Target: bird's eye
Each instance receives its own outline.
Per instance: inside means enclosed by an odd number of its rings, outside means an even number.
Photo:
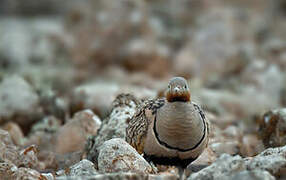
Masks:
[[[171,87],[169,84],[168,86],[169,90]]]
[[[187,86],[185,84],[184,88],[187,89]]]

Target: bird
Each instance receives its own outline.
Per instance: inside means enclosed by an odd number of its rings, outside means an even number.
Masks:
[[[126,141],[141,154],[149,162],[160,165],[177,166],[179,173],[179,178],[184,179],[184,172],[187,166],[199,157],[208,144],[209,138],[209,123],[201,107],[191,100],[191,93],[186,79],[182,77],[174,77],[170,79],[164,98],[162,98],[147,100],[143,101],[137,108],[135,113],[128,123],[126,130]]]

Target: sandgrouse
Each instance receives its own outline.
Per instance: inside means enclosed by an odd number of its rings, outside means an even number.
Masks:
[[[166,98],[144,101],[141,106],[138,107],[137,111],[130,121],[126,130],[126,141],[137,150],[140,154],[144,154],[145,159],[156,164],[167,165],[173,165],[178,167],[180,178],[183,178],[184,169],[200,155],[206,147],[208,143],[209,128],[209,124],[202,110],[198,105],[191,101],[190,91],[186,80],[181,77],[174,77],[169,81],[168,88],[166,92]]]

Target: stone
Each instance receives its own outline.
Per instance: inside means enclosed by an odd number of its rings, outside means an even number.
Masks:
[[[117,96],[115,100],[113,101],[112,110],[109,116],[102,122],[102,126],[98,133],[98,135],[94,137],[90,137],[86,143],[86,148],[87,158],[96,164],[97,148],[97,147],[101,146],[104,142],[113,138],[120,138],[125,139],[126,133],[126,128],[130,119],[134,114],[136,110],[136,106],[137,106],[139,102],[137,100],[133,95],[127,94],[122,94]]]
[[[141,173],[122,172],[121,172],[119,173],[109,173],[101,174],[90,176],[60,176],[55,179],[60,180],[92,180],[94,179],[99,180],[103,180],[107,179],[114,180],[120,179],[125,180],[144,179],[146,179],[150,178],[150,175]],[[153,179],[161,179],[157,177]]]
[[[97,116],[90,110],[84,110],[75,114],[72,120],[68,121],[64,126],[60,127],[56,134],[54,136],[52,141],[55,143],[54,146],[54,152],[62,154],[70,152],[74,152],[76,151],[83,150],[85,145],[85,142],[88,136],[93,136],[97,135],[97,132],[101,125],[101,121],[98,116]]]
[[[217,158],[217,154],[214,153],[212,149],[208,146],[198,158],[188,166],[188,170],[189,168],[191,171],[195,171],[193,170],[198,168],[195,167],[199,166],[199,167],[203,166],[207,166],[213,163]]]
[[[68,153],[62,154],[58,154],[50,151],[46,151],[41,153],[39,153],[39,158],[41,161],[45,166],[45,168],[51,170],[56,171],[60,169],[64,169],[69,170],[69,167],[79,162],[82,158],[82,152],[79,151],[75,152]],[[66,173],[62,173],[63,176]]]
[[[11,177],[14,177],[16,179],[22,179],[37,180],[43,180],[46,178],[37,171],[33,169],[21,167],[22,168],[18,168],[14,175]]]
[[[10,134],[6,131],[0,129],[0,159],[1,159],[6,162],[10,162],[16,164],[16,166],[18,161],[19,155],[18,149],[13,143]]]
[[[137,99],[153,98],[156,96],[156,92],[155,92],[150,89],[142,87],[122,84],[119,84],[115,82],[98,82],[81,85],[75,88],[72,98],[72,109],[76,111],[88,108],[92,110],[101,117],[106,117],[110,111],[110,106],[115,98],[122,93],[129,93],[134,95]]]
[[[230,117],[232,120],[236,120],[231,117],[235,116],[235,118],[245,118],[254,115],[256,115],[270,108],[274,108],[278,106],[277,101],[268,100],[271,96],[253,87],[249,86],[243,86],[243,92],[237,93],[227,90],[219,90],[204,88],[197,91],[193,92],[193,98],[195,102],[200,102],[202,107],[207,107],[207,110],[211,112],[215,112],[216,114],[225,116],[223,119]],[[257,105],[255,106],[249,106],[249,100]]]
[[[58,97],[56,92],[52,90],[48,87],[47,88],[41,87],[41,89],[39,93],[40,104],[42,108],[45,115],[48,116],[53,116],[63,122],[67,119],[68,115],[67,115],[69,111],[68,110],[68,104],[65,100],[64,98]]]
[[[252,158],[248,158],[245,160],[246,162],[247,169],[252,170],[257,170],[257,169],[269,171],[271,174],[276,176],[277,177],[281,175],[285,175],[285,173],[283,174],[283,170],[286,166],[286,146],[282,146],[284,147],[270,148],[269,148],[264,151],[256,156]]]
[[[247,62],[244,62],[244,58],[238,58],[240,49],[239,48],[240,42],[235,37],[239,35],[236,31],[235,25],[238,18],[233,11],[224,7],[219,7],[215,8],[210,8],[204,13],[203,13],[196,19],[197,23],[193,33],[192,38],[187,39],[185,45],[175,58],[174,63],[176,73],[182,73],[189,76],[201,78],[208,81],[218,81],[226,75],[236,71],[240,71],[246,66]],[[223,68],[227,66],[229,68]]]
[[[78,177],[85,176],[91,176],[96,175],[98,174],[93,163],[91,161],[84,159],[79,162],[71,166],[68,171],[67,176],[74,176]]]
[[[234,173],[242,171],[246,169],[246,165],[244,163],[243,159],[239,156],[231,156],[227,154],[222,154],[216,161],[209,166],[200,171],[189,176],[188,180],[192,180],[194,179],[198,180],[203,179],[201,180],[206,179],[210,180],[215,179],[220,179],[224,177],[228,177]]]
[[[0,129],[0,157],[3,161],[8,163],[12,163],[16,166],[20,167],[24,167],[36,169],[41,169],[43,168],[39,163],[37,156],[37,152],[38,152],[35,146],[33,145],[30,146],[22,150],[21,150],[16,146],[14,145],[8,132]]]
[[[265,113],[259,120],[259,132],[258,134],[262,140],[265,147],[275,147],[282,146],[286,144],[286,108],[281,108],[283,109],[279,109],[271,110]]]
[[[81,126],[85,129],[87,134],[90,135],[96,135],[101,126],[102,122],[100,118],[91,110],[89,109],[87,109],[76,113],[73,118],[74,121],[78,121],[81,122]]]
[[[12,177],[17,170],[18,169],[17,166],[16,167],[13,163],[9,162],[0,161],[0,177],[4,179],[12,179]]]
[[[61,126],[61,124],[60,120],[53,116],[48,116],[44,117],[41,121],[39,121],[32,126],[30,134],[32,135],[37,132],[42,132],[51,133],[51,134],[56,132]]]
[[[224,153],[226,153],[232,155],[238,154],[240,151],[240,143],[236,141],[230,141],[226,142],[216,142],[212,143],[209,145],[212,150],[216,155],[220,155]]]
[[[8,122],[2,126],[3,130],[4,130],[8,131],[14,144],[17,145],[23,145],[24,141],[24,135],[21,129],[17,123],[12,122]]]
[[[129,71],[134,72],[145,72],[145,73],[155,77],[165,77],[167,76],[169,71],[170,71],[171,63],[169,59],[169,49],[165,46],[162,44],[157,43],[154,41],[144,38],[140,39],[134,39],[128,42],[128,44],[123,49],[123,57],[124,57],[122,61],[123,66]],[[157,67],[158,67],[162,68],[159,72]]]
[[[250,170],[243,170],[245,171],[238,172],[233,174],[228,177],[221,178],[224,180],[232,179],[233,180],[242,180],[240,179],[247,180],[254,180],[252,179],[259,180],[275,180],[275,177],[271,175],[268,171],[258,170],[254,170],[248,171]]]
[[[15,67],[22,68],[27,65],[29,65],[31,61],[50,62],[54,59],[56,59],[56,47],[52,40],[51,35],[57,35],[63,33],[63,25],[59,22],[62,22],[52,17],[52,20],[48,18],[36,19],[31,20],[26,18],[2,18],[1,21],[0,26],[3,27],[0,32],[1,34],[0,54],[7,59],[8,63],[8,67]]]
[[[42,177],[47,178],[43,180],[55,180],[56,179],[54,175],[51,173],[41,173],[41,174]]]
[[[278,177],[285,177],[286,157],[285,153],[286,151],[286,146],[282,147],[274,148],[269,148],[264,151],[256,156],[246,158],[242,158],[238,155],[235,156],[231,156],[227,154],[222,154],[214,163],[198,172],[194,173],[188,178],[189,180],[196,179],[230,179],[237,178],[242,179],[245,175],[245,179],[246,179],[252,176],[257,177],[257,179],[263,179],[261,175],[264,174],[266,179],[272,179],[273,176]]]
[[[118,138],[114,138],[103,143],[98,149],[98,167],[99,171],[104,173],[119,172],[126,172],[147,173],[152,173],[154,172],[152,168],[148,162],[140,155],[139,155],[135,149],[130,146],[127,142],[122,139]]]
[[[39,97],[33,89],[22,77],[14,75],[9,77],[4,78],[0,85],[0,122],[14,118],[11,120],[23,125],[25,125],[35,121],[35,115],[40,112],[39,105]]]
[[[242,83],[246,86],[243,88],[241,88],[242,94],[253,102],[256,102],[257,106],[255,108],[260,110],[259,114],[267,109],[271,109],[279,107],[281,95],[281,92],[283,88],[283,83],[285,78],[283,73],[280,69],[278,65],[274,64],[268,65],[267,60],[261,59],[254,59],[242,73],[241,78]],[[270,87],[269,82],[273,82]]]
[[[38,152],[37,148],[33,145],[30,146],[24,149],[19,152],[19,160],[18,166],[21,167],[26,167],[28,168],[40,170],[44,168],[40,166],[37,155],[38,153]]]
[[[6,145],[13,145],[12,139],[8,131],[6,131],[2,129],[0,129],[0,140],[1,144]]]
[[[263,144],[261,140],[255,135],[251,134],[247,134],[243,136],[242,140],[241,149],[240,153],[245,157],[251,157],[256,155],[260,153],[265,149]]]

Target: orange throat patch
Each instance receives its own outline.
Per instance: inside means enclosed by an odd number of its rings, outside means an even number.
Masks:
[[[177,101],[186,102],[190,101],[190,93],[188,91],[184,91],[184,92],[177,93],[167,92],[166,97],[167,101],[170,102],[175,102]]]

